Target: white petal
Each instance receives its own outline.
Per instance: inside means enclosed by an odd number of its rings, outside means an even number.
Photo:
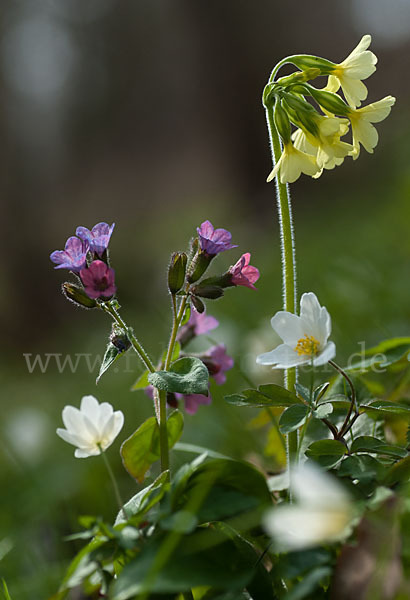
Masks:
[[[79,448],[75,450],[75,457],[78,458],[86,458],[92,456],[94,456],[100,454],[99,450],[95,448],[85,449],[79,449]]]
[[[319,342],[321,346],[325,345],[331,332],[331,323],[330,316],[326,308],[321,306],[315,294],[311,292],[309,293],[304,293],[301,298],[300,307],[301,320],[306,334],[314,336]]]
[[[117,436],[121,429],[123,425],[124,421],[124,416],[121,411],[117,411],[112,414],[110,418],[107,422],[101,436],[101,445],[104,450],[110,446]]]
[[[111,417],[113,413],[113,408],[111,404],[106,402],[104,402],[99,405],[98,430],[101,431],[103,430],[106,424]]]
[[[98,422],[94,424],[86,415],[83,415],[83,420],[87,433],[87,439],[89,442],[98,443],[100,440],[101,436],[101,432],[97,427]]]
[[[65,441],[75,446],[79,446],[83,444],[84,440],[78,436],[72,433],[71,433],[64,429],[60,428],[59,427],[56,431],[57,435]]]
[[[292,313],[285,311],[279,311],[271,318],[271,325],[274,330],[284,342],[284,343],[294,347],[297,343],[305,334],[302,321],[300,317]]]
[[[65,406],[62,412],[62,419],[67,430],[71,433],[82,436],[87,434],[85,426],[84,427],[83,417],[80,411],[76,408],[68,405],[69,406]]]
[[[311,463],[305,462],[295,467],[291,472],[290,480],[292,491],[297,501],[306,506],[310,506],[316,508],[331,508],[343,506],[349,502],[349,497],[337,479],[333,477]]]
[[[98,422],[99,412],[100,406],[97,399],[93,395],[89,395],[83,397],[81,401],[80,409],[83,414],[89,418],[92,422],[96,423]]]
[[[314,358],[313,363],[314,366],[319,366],[324,364],[331,360],[335,357],[336,353],[336,345],[332,342],[328,342],[322,351]]]
[[[258,364],[267,365],[272,365],[273,368],[285,369],[311,363],[311,357],[306,355],[299,355],[290,346],[283,344],[269,352],[257,356],[256,361]]]

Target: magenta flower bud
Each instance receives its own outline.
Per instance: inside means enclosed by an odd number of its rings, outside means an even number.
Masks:
[[[231,369],[234,364],[234,360],[226,352],[226,348],[224,344],[211,347],[205,355],[199,356],[208,369],[209,373],[214,379],[217,384],[220,385],[224,384],[226,380],[225,372]]]
[[[199,237],[200,245],[201,250],[209,256],[214,256],[221,252],[238,246],[231,244],[231,233],[223,228],[215,229],[209,220],[203,222],[199,228],[196,229]]]
[[[83,241],[74,236],[68,238],[63,251],[53,251],[50,256],[51,261],[57,264],[56,269],[66,268],[74,272],[79,272],[86,264],[86,258],[89,248],[89,244],[87,241]]]
[[[231,276],[231,285],[239,286],[244,286],[252,289],[256,289],[253,284],[259,279],[260,275],[259,270],[255,267],[249,265],[251,254],[245,252],[235,265],[231,266],[228,272]]]
[[[83,268],[80,272],[80,276],[83,283],[85,291],[90,298],[96,299],[101,297],[108,298],[114,295],[116,291],[115,280],[115,273],[113,269],[108,267],[103,261],[95,260],[90,265],[88,268]]]
[[[86,228],[81,226],[76,228],[76,235],[82,240],[88,243],[90,251],[96,253],[101,258],[105,250],[107,250],[111,235],[115,225],[114,222],[110,227],[107,223],[101,222],[94,226],[91,231]]]

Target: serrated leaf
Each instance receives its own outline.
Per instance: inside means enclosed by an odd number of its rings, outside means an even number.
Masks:
[[[320,440],[312,443],[307,449],[305,453],[308,457],[319,463],[322,466],[326,468],[330,468],[337,464],[348,451],[346,447],[341,441],[327,439],[325,440]]]
[[[155,417],[150,417],[126,440],[122,444],[120,451],[123,463],[126,469],[137,481],[142,482],[146,473],[152,464],[160,458],[159,426]],[[173,446],[181,436],[183,428],[183,417],[181,412],[177,410],[171,414],[167,420],[168,443],[169,449]]]
[[[407,450],[400,446],[390,445],[372,436],[361,436],[354,440],[351,447],[351,453],[363,452],[392,456],[398,458],[405,458],[408,454]]]
[[[139,390],[144,389],[150,385],[148,378],[149,372],[148,370],[145,370],[139,377],[131,388],[131,391],[135,391]]]
[[[208,395],[208,386],[209,376],[208,369],[200,359],[196,357],[185,357],[178,360],[171,365],[169,371],[159,371],[149,374],[148,379],[153,386],[171,393],[196,394]]]
[[[284,434],[286,434],[296,430],[305,422],[309,413],[310,409],[305,405],[297,404],[299,405],[294,405],[287,408],[285,410],[282,414],[279,420],[279,425],[280,431]]]
[[[286,407],[295,404],[301,405],[300,400],[293,394],[281,386],[274,384],[268,384],[266,385],[261,385],[258,390],[252,389],[247,389],[239,394],[233,394],[225,396],[224,399],[229,403],[238,406],[245,406],[257,408],[266,407]]]
[[[96,380],[97,385],[102,376],[113,364],[121,355],[125,354],[126,351],[121,351],[115,346],[110,342],[107,346],[100,368],[99,373]]]
[[[328,417],[332,414],[333,410],[333,405],[330,403],[323,403],[319,405],[315,411],[313,411],[313,416],[318,419],[324,419]]]

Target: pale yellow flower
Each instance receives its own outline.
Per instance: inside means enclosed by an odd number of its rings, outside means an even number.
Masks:
[[[378,132],[372,124],[382,121],[389,115],[391,108],[395,103],[395,98],[391,96],[386,97],[374,103],[368,105],[359,109],[352,109],[349,115],[352,128],[353,142],[353,149],[351,153],[354,160],[358,158],[360,151],[360,144],[364,147],[367,152],[372,153],[374,148],[378,142]]]
[[[284,145],[282,154],[271,173],[267,178],[267,182],[272,181],[276,175],[279,175],[281,183],[292,183],[298,179],[302,173],[312,176],[316,174],[320,170],[316,162],[316,158],[310,154],[304,152],[294,147],[293,143],[290,141]]]
[[[341,86],[347,102],[352,107],[356,107],[360,106],[361,102],[367,98],[368,91],[362,80],[366,79],[373,74],[376,69],[377,58],[371,51],[367,50],[371,42],[371,35],[364,35],[357,46],[343,62],[335,65],[329,78],[325,90],[336,93]]]
[[[354,150],[352,145],[342,141],[339,139],[348,132],[348,120],[334,117],[323,117],[318,115],[315,119],[317,126],[317,135],[314,135],[308,131],[299,129],[292,134],[292,138],[297,149],[309,154],[315,156],[317,165],[320,171],[313,176],[318,178],[324,169],[332,169],[342,163],[345,157],[349,155]]]

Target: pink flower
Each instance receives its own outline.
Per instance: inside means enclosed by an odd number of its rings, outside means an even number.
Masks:
[[[212,257],[223,251],[236,247],[238,246],[231,244],[231,233],[225,229],[219,228],[220,229],[215,229],[209,220],[203,222],[197,230],[199,238],[201,250],[207,255]]]
[[[190,317],[187,323],[181,327],[177,338],[183,347],[185,345],[196,336],[205,334],[219,326],[218,320],[212,316],[206,314],[205,312],[199,314],[192,306]]]
[[[108,267],[103,261],[95,260],[90,265],[88,268],[83,268],[80,272],[80,276],[83,283],[85,291],[90,298],[96,299],[102,297],[108,298],[114,295],[116,291],[115,280],[115,274],[114,270]]]
[[[241,285],[252,289],[256,289],[253,284],[258,280],[260,275],[259,270],[255,267],[249,265],[251,254],[245,252],[235,265],[231,266],[228,272],[231,274],[231,284],[236,286]]]
[[[196,413],[198,409],[201,404],[205,405],[209,405],[212,401],[211,395],[206,396],[201,394],[193,394],[185,395],[177,393],[175,395],[178,400],[183,400],[185,404],[185,410],[187,413],[192,415]]]
[[[220,344],[210,348],[205,355],[200,356],[201,359],[207,367],[210,374],[218,385],[224,384],[226,380],[225,372],[231,369],[234,364],[234,360],[226,352],[226,348],[224,344]]]

